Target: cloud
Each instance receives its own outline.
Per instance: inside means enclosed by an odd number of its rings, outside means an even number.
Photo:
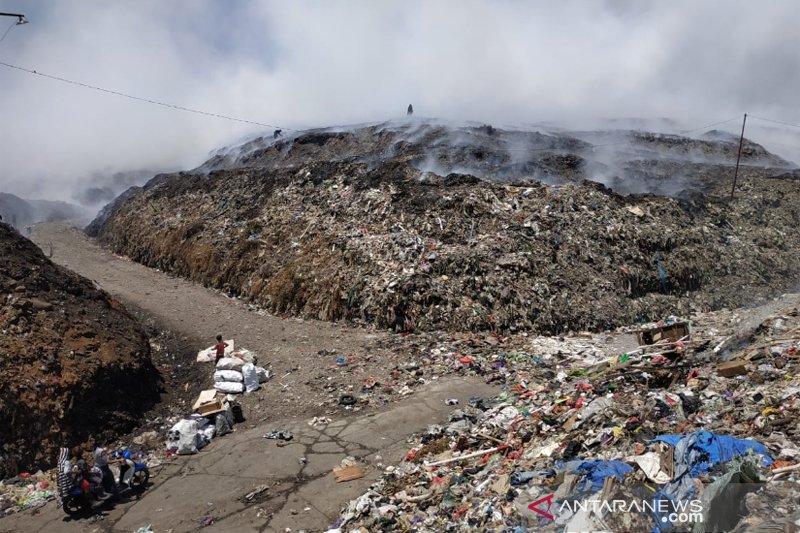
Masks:
[[[1,61],[135,95],[288,128],[301,128],[384,120],[402,115],[410,102],[418,115],[506,124],[576,121],[624,117],[667,117],[689,128],[747,113],[800,124],[795,92],[800,83],[800,35],[794,28],[800,9],[794,0],[757,3],[744,0],[675,1],[646,3],[628,0],[581,2],[443,0],[374,2],[367,0],[267,2],[192,0],[116,2],[93,0],[56,2],[0,0],[0,11],[23,10],[32,23],[12,29],[0,46]],[[200,164],[212,149],[264,129],[158,107],[0,67],[0,163],[0,190],[48,198],[61,198],[92,173],[147,168],[187,168]],[[752,120],[747,136],[759,140],[759,127],[768,147],[796,161],[799,130]],[[724,126],[731,132],[739,128],[734,121]]]

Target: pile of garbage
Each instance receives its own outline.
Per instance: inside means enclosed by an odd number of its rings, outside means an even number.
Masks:
[[[500,345],[489,358],[461,356],[489,381],[502,374],[505,391],[494,399],[475,398],[451,412],[448,420],[411,439],[408,454],[400,464],[388,468],[366,493],[348,504],[329,532],[409,531],[426,532],[473,530],[522,533],[536,531],[713,531],[734,529],[737,524],[773,524],[776,530],[796,527],[800,497],[800,354],[800,311],[791,307],[769,317],[747,332],[743,318],[727,311],[687,320],[669,319],[639,330],[639,339],[661,335],[662,339],[618,353],[603,339],[588,335],[581,339],[535,339],[531,352],[509,356]],[[575,353],[581,342],[592,347]]]
[[[20,511],[38,507],[55,498],[57,490],[54,480],[51,475],[39,471],[34,474],[24,472],[11,478],[0,481],[0,516],[11,514]]]
[[[796,207],[800,202],[800,188],[794,174],[776,176],[776,170],[753,165],[740,170],[739,193],[731,202],[729,166],[703,165],[704,194],[683,199],[645,195],[621,196],[599,183],[577,180],[520,178],[508,183],[487,182],[467,174],[436,174],[397,154],[362,163],[328,157],[334,148],[345,150],[349,135],[323,136],[302,144],[303,156],[286,162],[265,158],[254,167],[242,159],[242,166],[201,174],[183,173],[160,175],[121,202],[92,231],[114,250],[146,265],[189,278],[279,314],[334,321],[343,319],[387,327],[395,320],[393,309],[400,305],[412,330],[531,332],[550,335],[583,330],[600,331],[670,315],[734,307],[765,300],[792,287],[800,276]],[[672,174],[697,169],[689,162],[671,161]]]

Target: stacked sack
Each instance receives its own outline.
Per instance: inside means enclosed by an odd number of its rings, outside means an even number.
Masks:
[[[254,366],[252,354],[248,352],[246,355],[252,361],[246,362],[241,358],[234,356],[221,358],[216,366],[216,370],[214,374],[215,389],[226,394],[238,394],[244,392],[252,392],[258,389],[262,383],[269,379],[269,373],[266,369]]]

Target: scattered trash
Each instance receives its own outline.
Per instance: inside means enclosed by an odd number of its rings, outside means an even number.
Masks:
[[[341,405],[348,406],[354,405],[358,402],[355,396],[350,394],[344,394],[340,396],[339,400],[339,404]]]
[[[365,472],[359,467],[354,465],[355,466],[341,467],[334,467],[333,472],[336,481],[340,483],[353,480],[358,479],[365,476]]]
[[[706,506],[697,512],[707,530],[732,530],[737,523],[772,524],[781,531],[798,519],[792,513],[800,493],[800,377],[800,312],[792,307],[766,319],[751,332],[736,332],[742,321],[734,310],[694,316],[689,334],[689,322],[675,317],[628,330],[637,346],[617,348],[602,335],[527,338],[524,345],[514,338],[483,351],[475,340],[432,342],[423,349],[425,375],[436,374],[435,365],[479,374],[488,382],[504,383],[504,392],[494,399],[471,398],[466,406],[454,409],[446,421],[430,426],[413,440],[401,464],[389,466],[365,494],[349,502],[329,531],[407,531],[412,526],[421,531],[485,530],[513,532],[583,530],[666,531],[687,526],[674,515],[633,511],[596,513],[576,511],[576,505],[588,505],[593,501],[645,501],[665,506]],[[738,334],[725,353],[713,349]],[[735,509],[746,507],[751,513],[740,517]],[[719,368],[737,369],[730,376]],[[653,335],[642,339],[643,330]]]
[[[263,484],[258,486],[252,491],[248,493],[244,497],[245,502],[251,502],[257,497],[265,492],[269,490],[269,485]]]
[[[289,441],[293,439],[293,435],[290,431],[286,430],[275,430],[267,433],[263,435],[263,438],[270,439],[276,439],[280,440]]]

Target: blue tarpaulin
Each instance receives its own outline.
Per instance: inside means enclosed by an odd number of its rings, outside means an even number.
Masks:
[[[746,454],[750,450],[763,456],[762,465],[769,466],[773,461],[769,455],[769,449],[757,441],[716,434],[703,430],[685,435],[663,435],[655,438],[652,442],[665,442],[675,448],[675,478],[688,470],[692,478],[707,472],[715,465],[728,462],[738,456]]]
[[[761,464],[768,467],[774,461],[769,455],[769,449],[757,441],[716,434],[705,430],[701,430],[687,435],[663,435],[655,438],[652,442],[664,442],[674,447],[674,475],[672,481],[659,490],[654,497],[654,501],[687,501],[696,495],[697,488],[694,482],[695,478],[710,471],[714,466],[727,463],[737,457],[742,456],[751,451],[761,455]],[[669,529],[666,517],[656,513],[655,517],[657,524],[655,531],[663,531]]]
[[[611,461],[592,460],[588,461],[583,461],[574,471],[574,473],[586,475],[578,487],[579,491],[588,490],[592,492],[596,492],[602,489],[604,482],[606,478],[612,476],[621,480],[627,474],[633,471],[632,467],[624,462],[616,460]]]

